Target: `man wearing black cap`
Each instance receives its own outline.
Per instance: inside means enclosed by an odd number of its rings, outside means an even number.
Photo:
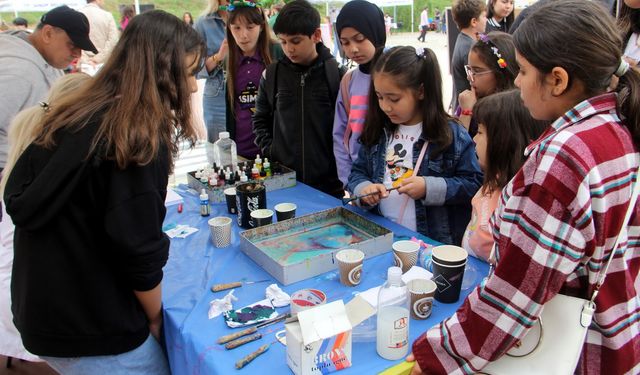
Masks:
[[[44,98],[54,81],[63,75],[62,69],[66,68],[75,59],[80,57],[81,50],[97,51],[95,47],[89,38],[89,22],[83,14],[65,6],[60,6],[43,15],[39,24],[34,32],[30,34],[24,31],[16,31],[9,33],[0,34],[0,92],[4,93],[0,104],[0,171],[5,167],[8,149],[7,136],[8,126],[15,115],[23,109],[35,105]]]

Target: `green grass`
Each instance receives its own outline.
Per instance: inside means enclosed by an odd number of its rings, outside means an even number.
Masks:
[[[161,0],[149,1],[141,0],[142,4],[149,3],[153,3],[156,9],[161,9],[180,17],[185,12],[191,12],[195,19],[201,14],[207,3],[207,0]],[[417,31],[421,11],[424,6],[429,6],[431,18],[433,16],[433,11],[437,6],[441,10],[448,6],[451,6],[452,0],[414,0],[414,31]],[[410,6],[398,6],[396,9],[396,22],[402,22],[404,26],[398,31],[410,31],[411,23],[411,10]],[[105,0],[105,6],[113,15],[117,22],[121,18],[118,9],[118,5],[123,1],[109,0]],[[30,27],[35,27],[42,13],[34,12],[26,12],[18,14],[22,17],[26,18],[29,22]],[[0,19],[9,25],[14,17],[14,13],[2,12],[0,15]],[[326,3],[316,3],[315,5],[322,16],[326,15]],[[383,7],[383,11],[390,14],[393,18],[394,12],[394,7]],[[346,2],[330,1],[330,6],[340,7]],[[267,0],[262,2],[268,6],[276,0]]]

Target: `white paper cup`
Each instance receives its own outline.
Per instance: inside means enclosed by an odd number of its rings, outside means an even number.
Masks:
[[[229,246],[231,238],[231,227],[232,219],[228,217],[220,216],[208,220],[208,222],[214,246],[218,248]]]
[[[413,279],[408,284],[408,290],[410,295],[411,305],[411,314],[414,319],[422,320],[427,318],[431,315],[434,297],[437,287],[434,281],[425,279]]]
[[[403,273],[405,273],[411,268],[416,265],[420,248],[420,245],[416,242],[408,240],[400,240],[402,241],[397,241],[392,244],[392,247],[394,255],[394,262],[395,266],[400,267]]]
[[[340,274],[340,280],[343,285],[350,286],[355,286],[360,283],[362,274],[362,268],[364,256],[364,252],[356,249],[345,249],[336,253],[335,258],[338,263]]]

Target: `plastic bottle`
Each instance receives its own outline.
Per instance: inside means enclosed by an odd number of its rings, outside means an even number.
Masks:
[[[214,160],[217,165],[221,167],[230,167],[234,171],[238,169],[237,162],[237,151],[235,142],[229,138],[229,132],[219,132],[219,139],[214,143],[213,152]]]
[[[263,169],[262,168],[262,160],[259,153],[257,155],[254,162],[254,167],[255,167],[259,170]]]
[[[408,354],[409,346],[409,323],[410,319],[409,310],[409,301],[406,284],[401,280],[402,270],[398,267],[390,267],[388,270],[388,277],[387,281],[380,289],[378,297],[377,326],[377,351],[380,356],[388,360],[396,360],[404,358]]]
[[[266,158],[264,159],[263,168],[266,174],[266,177],[271,177],[272,175],[271,167],[268,158]]]
[[[200,200],[200,212],[201,216],[209,216],[210,214],[209,197],[205,189],[201,189]]]

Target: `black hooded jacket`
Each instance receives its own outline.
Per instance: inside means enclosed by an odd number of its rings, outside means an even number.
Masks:
[[[147,317],[133,292],[150,290],[159,284],[163,276],[162,269],[168,257],[169,240],[161,229],[165,213],[164,201],[169,171],[168,149],[164,146],[157,157],[145,166],[132,165],[121,171],[114,162],[95,153],[89,157],[89,145],[97,130],[100,119],[95,118],[79,131],[60,131],[57,137],[57,145],[51,150],[31,144],[19,158],[8,179],[4,195],[7,211],[15,223],[13,275],[11,289],[14,320],[26,348],[33,354],[60,357],[70,357],[120,354],[140,346],[149,335]]]
[[[256,138],[256,143],[261,150],[263,155],[296,171],[297,180],[324,192],[336,196],[342,196],[342,183],[338,180],[334,155],[332,133],[335,103],[340,80],[344,73],[344,69],[337,70],[336,81],[329,83],[327,69],[337,69],[337,64],[330,52],[322,43],[317,43],[318,59],[309,67],[292,63],[286,56],[269,66],[261,80],[256,105],[256,111],[253,117],[253,127]]]

